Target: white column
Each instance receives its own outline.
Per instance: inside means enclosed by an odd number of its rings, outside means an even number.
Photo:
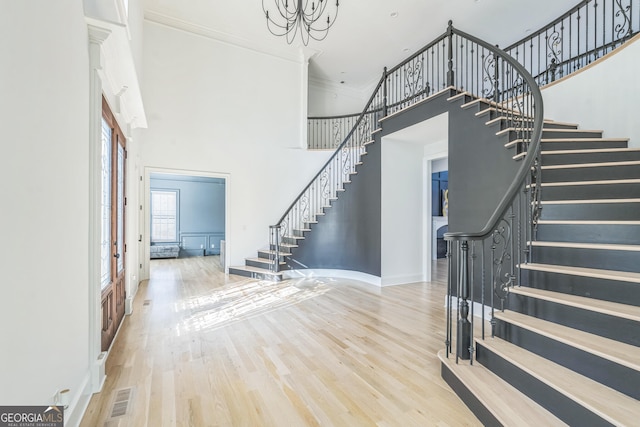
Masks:
[[[89,228],[88,259],[89,275],[88,279],[89,295],[89,363],[91,374],[91,389],[94,393],[100,391],[105,379],[104,365],[106,361],[106,354],[101,352],[101,297],[100,280],[101,198],[101,152],[100,148],[102,120],[102,81],[101,74],[103,67],[103,61],[101,48],[102,44],[110,35],[111,31],[88,24],[89,44],[90,76],[89,135],[88,139],[89,149]]]

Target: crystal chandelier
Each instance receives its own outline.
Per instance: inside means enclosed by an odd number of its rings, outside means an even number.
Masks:
[[[328,10],[325,15],[325,10],[330,0],[307,0],[274,0],[276,5],[272,7],[272,14],[265,6],[265,0],[262,0],[262,5],[267,21],[267,26],[270,32],[277,36],[286,36],[287,43],[291,44],[295,38],[298,29],[304,46],[308,45],[310,38],[319,41],[323,40],[327,36],[329,28],[334,24],[337,16],[339,4],[339,0],[336,0],[335,7],[335,12],[332,18]]]

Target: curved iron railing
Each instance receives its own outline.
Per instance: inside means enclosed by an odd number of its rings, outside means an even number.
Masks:
[[[538,86],[544,86],[581,69],[614,50],[640,32],[640,0],[583,0],[564,14],[543,27],[504,49],[508,53],[519,61],[535,79]],[[404,74],[388,85],[389,93],[393,97],[404,92],[411,93],[406,99],[421,99],[445,87],[441,82],[446,81],[446,63],[443,53],[446,48],[441,37],[413,56],[411,60],[398,66],[403,68]],[[309,135],[308,142],[308,149],[335,149],[351,127],[350,119],[358,114],[332,117],[309,117],[308,122]],[[440,62],[439,66],[430,67],[430,75],[424,75],[422,63],[427,60]],[[390,109],[402,109],[406,101],[402,99],[395,104],[390,103]]]
[[[454,30],[451,44],[459,53],[453,55],[456,66],[456,74],[453,80],[453,87],[465,85],[474,97],[485,97],[490,121],[500,122],[503,129],[510,129],[516,136],[522,162],[513,180],[490,217],[481,229],[446,233],[444,237],[450,243],[448,252],[450,267],[447,312],[447,329],[446,342],[448,355],[453,340],[452,297],[455,283],[458,302],[457,318],[456,359],[473,359],[473,332],[474,314],[473,301],[480,300],[482,307],[482,319],[484,328],[485,304],[493,311],[499,302],[502,307],[510,286],[516,285],[516,265],[525,261],[527,242],[533,239],[538,214],[540,210],[540,187],[535,185],[540,170],[540,143],[543,126],[543,102],[540,90],[533,76],[516,60],[505,52],[471,35]],[[486,268],[490,268],[489,296],[486,291]],[[481,291],[480,297],[476,298],[473,291]],[[457,270],[453,271],[454,260]]]
[[[504,49],[508,53],[519,61],[535,78],[538,85],[542,86],[575,72],[617,48],[640,31],[640,0],[584,0],[561,16],[537,31]]]
[[[323,117],[309,117],[307,120],[307,149],[320,150],[337,149],[346,138],[348,134],[355,125],[360,116],[360,113],[353,114]]]
[[[359,115],[347,135],[331,157],[298,196],[275,225],[270,226],[270,233],[271,267],[277,271],[282,257],[281,253],[288,253],[289,246],[294,244],[311,223],[315,222],[317,215],[321,215],[324,207],[329,206],[332,200],[336,199],[339,192],[344,191],[344,184],[349,182],[350,176],[356,172],[356,166],[360,164],[361,156],[366,153],[365,145],[371,141],[371,134],[382,113],[383,93],[380,89],[384,81],[384,76],[380,80],[364,109]]]

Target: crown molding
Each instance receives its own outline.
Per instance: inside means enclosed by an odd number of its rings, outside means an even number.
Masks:
[[[131,49],[126,25],[115,22],[111,22],[87,16],[85,20],[88,26],[89,42],[99,44],[101,54],[99,68],[103,82],[103,91],[115,113],[121,116],[130,128],[147,128],[147,122],[140,87]]]

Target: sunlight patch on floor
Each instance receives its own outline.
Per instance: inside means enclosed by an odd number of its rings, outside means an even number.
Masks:
[[[182,302],[176,307],[177,311],[188,311],[184,318],[177,326],[177,336],[190,332],[216,329],[237,321],[244,320],[280,308],[296,304],[323,294],[330,290],[327,282],[319,279],[299,279],[277,282],[252,280],[233,284],[222,289],[213,290],[206,294],[193,297]]]

